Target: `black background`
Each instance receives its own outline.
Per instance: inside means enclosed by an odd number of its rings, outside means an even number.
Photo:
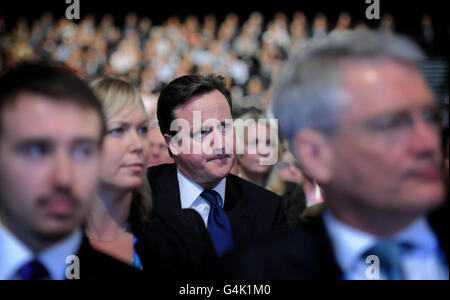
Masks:
[[[218,16],[219,22],[228,12],[236,12],[242,20],[247,18],[251,11],[261,11],[267,19],[271,19],[276,11],[284,11],[290,17],[294,11],[301,10],[305,12],[310,21],[317,12],[324,12],[330,19],[330,25],[335,22],[340,12],[345,11],[350,12],[354,20],[365,20],[371,25],[376,25],[376,21],[370,22],[365,19],[365,11],[370,4],[365,4],[366,0],[242,0],[187,0],[183,1],[179,0],[174,1],[168,0],[80,0],[81,18],[90,12],[98,16],[104,13],[111,13],[115,16],[118,26],[127,12],[134,11],[140,16],[149,16],[155,24],[159,24],[173,14],[182,18],[189,14],[194,14],[200,17],[208,13],[213,13]],[[425,13],[431,14],[439,26],[448,27],[447,10],[444,5],[444,1],[433,0],[421,1],[399,0],[380,0],[381,14],[392,13],[396,19],[398,30],[403,32],[412,30],[417,26],[421,15]],[[2,0],[0,4],[0,14],[5,17],[8,25],[14,24],[18,16],[24,16],[30,19],[38,18],[45,10],[52,11],[56,18],[64,16],[66,9],[70,4],[65,4],[66,0]]]

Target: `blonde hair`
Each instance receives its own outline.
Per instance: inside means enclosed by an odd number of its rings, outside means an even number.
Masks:
[[[139,90],[128,82],[121,79],[104,76],[95,79],[90,82],[90,85],[102,103],[105,116],[107,120],[114,116],[125,108],[139,106],[143,109],[148,119],[149,118],[142,100]]]
[[[91,81],[90,85],[102,104],[106,120],[108,120],[124,109],[130,107],[141,107],[150,123],[150,119],[146,111],[139,92],[137,88],[124,80],[105,76],[102,76]],[[130,211],[129,220],[133,232],[140,230],[145,223],[150,219],[151,215],[152,206],[151,191],[149,183],[146,177],[144,177],[143,184],[132,192],[132,202]]]

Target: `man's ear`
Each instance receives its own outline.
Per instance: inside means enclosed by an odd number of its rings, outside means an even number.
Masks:
[[[179,153],[179,149],[178,145],[175,140],[172,136],[168,134],[164,134],[164,139],[166,143],[167,147],[168,145],[169,153],[173,154],[171,156],[180,154]]]
[[[304,173],[320,183],[326,183],[330,180],[332,173],[332,152],[328,141],[325,135],[315,130],[306,129],[298,131],[293,141],[293,148],[301,168]]]

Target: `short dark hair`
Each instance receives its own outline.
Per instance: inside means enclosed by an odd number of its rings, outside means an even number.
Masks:
[[[102,140],[106,130],[106,125],[101,103],[97,97],[87,84],[64,65],[51,62],[23,62],[8,70],[3,74],[0,75],[0,135],[2,128],[2,121],[1,116],[6,106],[11,105],[17,100],[17,96],[22,93],[27,93],[45,96],[55,101],[62,101],[76,104],[85,109],[92,109],[98,114],[101,121],[102,130],[101,134]]]
[[[230,107],[230,111],[232,111],[232,102],[230,93],[227,89],[225,83],[225,78],[222,76],[213,74],[203,75],[195,74],[193,75],[188,75],[177,78],[171,82],[162,90],[158,99],[157,110],[157,116],[161,131],[163,135],[166,134],[172,135],[175,133],[170,130],[170,125],[175,118],[174,111],[177,107],[184,104],[194,97],[202,95],[217,90],[221,92],[225,97]]]

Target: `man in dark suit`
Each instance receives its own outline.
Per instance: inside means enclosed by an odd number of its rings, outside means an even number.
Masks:
[[[142,273],[92,249],[81,228],[97,190],[101,146],[105,130],[105,124],[101,104],[86,84],[71,72],[60,67],[34,63],[26,63],[10,70],[0,77],[0,280],[17,279],[31,280],[48,279],[56,280],[69,279],[141,279]]]
[[[278,118],[303,171],[318,182],[326,194],[325,211],[319,216],[289,232],[232,253],[224,260],[220,278],[245,279],[448,279],[448,210],[445,204],[441,169],[442,155],[440,144],[440,122],[436,102],[417,65],[422,58],[421,49],[405,39],[366,32],[351,32],[337,35],[312,43],[291,58],[282,71],[274,95],[274,113]]]
[[[230,93],[226,90],[223,77],[212,75],[205,76],[197,75],[190,75],[175,79],[162,90],[158,102],[157,112],[159,125],[175,164],[153,167],[148,170],[148,176],[152,189],[155,213],[169,209],[195,209],[202,217],[210,233],[219,256],[238,243],[282,229],[286,226],[286,222],[281,199],[276,195],[229,173],[235,163],[234,130],[231,111],[232,109]]]

